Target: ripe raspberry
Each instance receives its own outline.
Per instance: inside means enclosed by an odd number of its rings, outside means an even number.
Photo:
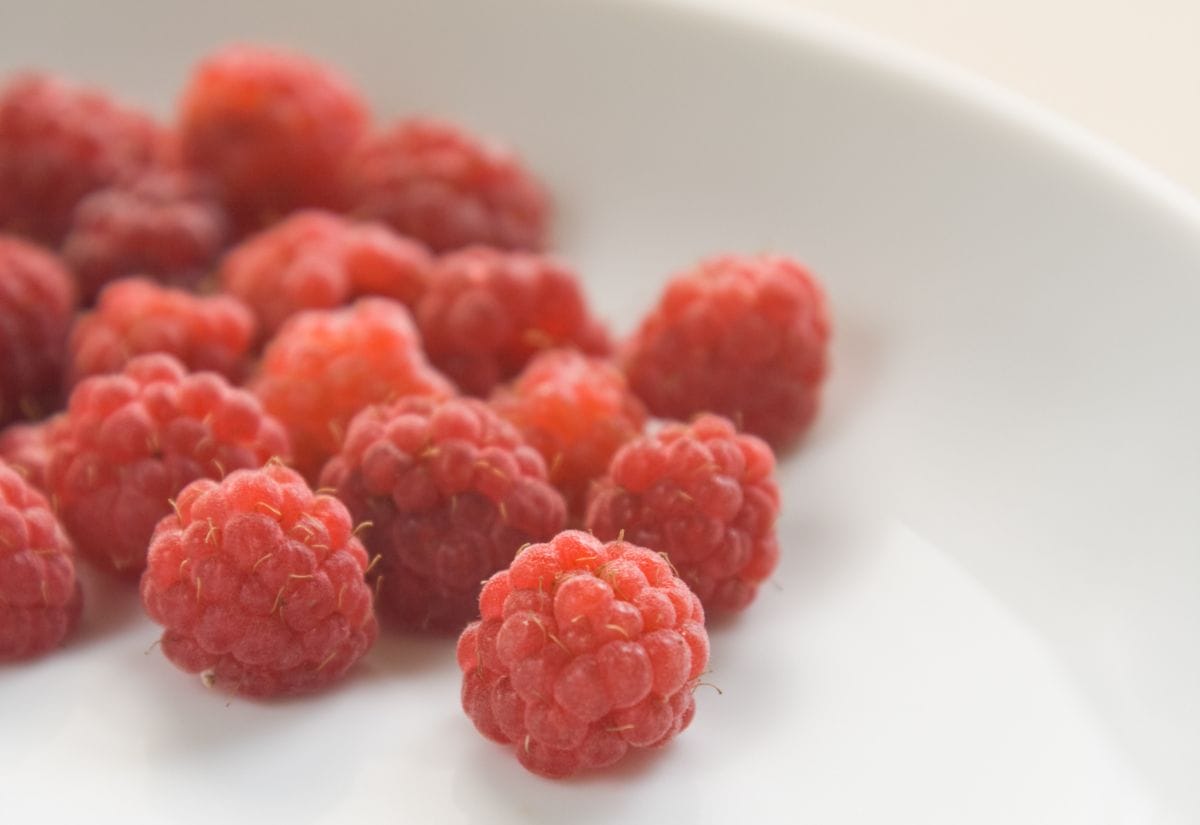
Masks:
[[[70,360],[68,374],[70,386],[91,375],[119,372],[136,355],[160,352],[176,356],[189,370],[218,372],[234,383],[240,382],[248,367],[248,358],[255,336],[255,323],[252,313],[234,297],[223,295],[204,297],[180,290],[167,288],[147,279],[127,278],[110,284],[102,293],[95,309],[81,316],[72,329],[68,345]]]
[[[551,350],[536,356],[510,386],[497,392],[491,403],[500,414],[516,426],[529,443],[541,453],[549,468],[551,482],[564,494],[572,517],[582,523],[587,492],[592,482],[605,474],[610,460],[619,447],[641,433],[647,417],[644,407],[628,388],[623,374],[610,362],[568,350]]]
[[[485,397],[496,385],[515,376],[535,354],[542,350],[561,346],[574,347],[588,354],[605,355],[612,349],[604,326],[591,317],[574,273],[556,259],[522,252],[507,252],[476,246],[439,259],[430,288],[418,306],[417,319],[430,360],[460,386],[462,392]]]
[[[479,600],[482,619],[469,625],[459,639],[457,655],[463,674],[462,705],[481,733],[500,743],[515,743],[518,758],[529,771],[553,778],[617,763],[629,749],[663,746],[691,722],[695,707],[692,692],[707,665],[709,646],[701,604],[659,554],[622,540],[605,544],[585,533],[567,530],[545,544],[531,545],[518,554],[509,569],[495,574],[484,586]]]
[[[149,118],[114,101],[101,91],[73,86],[57,78],[38,74],[24,74],[13,79],[0,93],[0,230],[24,235],[55,247],[68,229],[76,204],[87,194],[139,172],[159,156],[163,141],[162,132]]]
[[[333,214],[308,209],[294,214],[276,225],[240,243],[224,260],[219,274],[223,289],[241,298],[255,311],[266,335],[274,333],[292,314],[307,309],[328,309],[340,306],[359,295],[383,295],[413,306],[425,290],[433,260],[421,245],[396,235],[382,225],[354,224]]]
[[[627,346],[624,363],[632,387],[655,415],[683,419],[705,410],[732,418],[745,431],[758,435],[780,450],[792,445],[810,425],[817,411],[819,388],[825,375],[830,328],[825,301],[818,283],[804,267],[788,258],[766,255],[754,257],[725,256],[711,259],[675,277]]]
[[[284,423],[291,437],[295,465],[308,479],[315,479],[326,460],[338,451],[349,420],[364,407],[409,395],[452,396],[454,388],[426,362],[408,312],[400,305],[381,298],[365,298],[341,310],[314,310],[300,313],[288,321],[267,347],[253,388],[267,410]]]
[[[188,374],[176,359],[163,353],[132,358],[121,374],[94,376],[79,383],[70,396],[66,422],[51,434],[52,458],[46,470],[46,488],[56,502],[58,513],[81,553],[104,566],[126,574],[138,574],[144,566],[148,543],[156,523],[171,511],[170,498],[195,479],[220,477],[236,469],[259,467],[271,457],[289,453],[284,427],[264,412],[252,394],[230,386],[221,376],[210,372]]]
[[[780,553],[774,525],[781,503],[774,475],[774,457],[768,445],[753,436],[739,434],[728,420],[712,415],[701,415],[691,425],[670,424],[655,435],[642,437],[623,446],[613,458],[608,474],[593,487],[586,522],[587,528],[602,539],[622,537],[668,555],[680,576],[710,610],[741,611],[754,599],[759,584],[774,570]]]
[[[354,418],[341,453],[329,461],[320,477],[322,485],[334,488],[356,518],[373,525],[364,532],[367,549],[379,558],[379,604],[403,625],[411,628],[459,631],[475,614],[481,579],[508,565],[522,544],[549,539],[563,527],[566,515],[562,498],[547,481],[544,461],[512,428],[481,401],[463,398],[440,401],[413,396],[388,407],[371,407]]]
[[[363,578],[368,559],[343,505],[329,495],[315,495],[298,474],[276,462],[258,470],[238,470],[219,482],[207,479],[192,482],[179,495],[176,513],[162,520],[155,531],[141,583],[142,602],[150,618],[165,627],[161,642],[164,655],[185,672],[200,673],[206,684],[239,694],[261,697],[311,692],[337,680],[371,647],[378,633],[370,591]]]
[[[232,45],[210,55],[197,65],[180,101],[180,132],[184,161],[193,168],[212,175],[221,187],[224,202],[237,228],[251,232],[303,206],[338,207],[340,199],[340,170],[344,156],[365,134],[369,126],[368,107],[346,78],[331,68],[306,56],[254,46]]]
[[[63,257],[76,275],[85,303],[90,303],[105,284],[119,278],[134,275],[152,277],[159,281],[180,286],[193,287],[212,267],[225,244],[228,232],[226,214],[199,179],[181,172],[158,170],[94,192],[80,201],[63,245]]]
[[[35,423],[24,423],[12,424],[0,432],[0,459],[20,475],[28,484],[45,493],[45,471],[50,461],[54,434],[57,428],[61,428],[65,421],[65,414],[60,414]]]
[[[545,244],[550,207],[548,197],[539,183],[512,152],[474,137],[453,124],[430,119],[416,118],[402,121],[364,140],[348,160],[346,172],[348,196],[352,213],[364,218],[385,221],[401,233],[419,239],[439,253],[479,243],[509,249],[540,250]]]
[[[0,236],[0,426],[19,418],[36,418],[45,412],[57,408],[60,402],[63,367],[66,359],[66,340],[75,302],[75,292],[72,278],[56,257],[38,247],[14,237]]]

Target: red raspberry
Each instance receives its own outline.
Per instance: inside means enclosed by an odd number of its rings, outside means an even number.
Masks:
[[[379,558],[379,603],[405,627],[457,631],[475,615],[481,579],[506,566],[524,543],[549,539],[564,526],[566,515],[562,498],[547,481],[544,461],[514,430],[481,401],[463,398],[440,401],[417,397],[399,400],[394,406],[368,408],[353,419],[342,452],[329,461],[321,476],[321,484],[334,488],[356,518],[372,524],[365,534],[368,549]]]
[[[265,334],[273,334],[289,316],[306,309],[328,309],[340,306],[359,295],[383,295],[413,306],[425,290],[433,261],[428,252],[418,244],[396,235],[382,225],[354,224],[330,213],[311,210],[298,212],[274,226],[246,240],[229,253],[221,265],[220,278],[224,289],[242,299],[256,312]]]
[[[439,253],[478,243],[502,248],[538,250],[544,247],[550,208],[547,195],[539,183],[510,151],[482,140],[447,122],[417,118],[398,122],[389,129],[365,139],[347,161],[348,200],[355,215],[386,222],[403,234],[417,238]]]
[[[315,495],[298,474],[276,462],[258,470],[238,470],[219,482],[207,479],[193,482],[180,493],[175,514],[163,519],[155,531],[141,583],[142,602],[149,616],[165,628],[162,639],[163,654],[185,672],[200,673],[205,684],[240,694],[261,697],[311,692],[337,680],[371,647],[378,633],[370,591],[364,579],[367,557],[343,505],[330,495]]]
[[[742,611],[754,598],[759,584],[773,572],[780,554],[774,525],[780,508],[780,496],[774,476],[774,457],[768,445],[753,436],[739,434],[728,420],[712,415],[701,415],[691,425],[670,424],[655,435],[642,437],[623,446],[613,458],[608,474],[593,487],[585,526],[601,539],[624,538],[668,555],[680,576],[710,610]]]
[[[809,427],[816,413],[820,386],[825,375],[830,328],[825,301],[818,283],[804,267],[789,258],[766,255],[754,257],[725,256],[712,259],[672,279],[655,310],[646,318],[626,348],[625,365],[631,386],[655,415],[683,419],[705,410],[730,417],[744,430],[764,438],[778,450],[790,446]]]
[[[230,45],[199,62],[180,100],[180,130],[183,159],[192,167],[212,175],[220,185],[227,208],[238,229],[252,231],[305,206],[338,207],[340,199],[340,170],[344,156],[366,133],[370,123],[366,104],[346,78],[331,68],[306,56],[254,46]]]
[[[70,355],[69,381],[71,385],[90,375],[119,372],[130,359],[138,355],[160,352],[175,356],[191,371],[216,371],[235,383],[241,380],[248,367],[248,359],[255,335],[255,321],[250,311],[235,298],[224,295],[204,297],[180,290],[167,288],[147,279],[129,278],[112,283],[102,292],[96,308],[80,317],[71,331],[68,347]]]
[[[408,312],[400,305],[381,298],[365,298],[344,309],[328,311],[313,310],[298,314],[288,321],[267,347],[253,388],[267,409],[285,424],[293,442],[295,465],[308,479],[315,479],[326,460],[337,452],[351,418],[364,407],[409,395],[452,396],[454,388],[426,362]]]
[[[82,604],[82,595],[76,576],[72,547],[42,494],[27,483],[10,467],[0,464],[0,661],[29,657],[44,653],[59,646],[78,621]]]
[[[575,273],[553,258],[519,252],[507,252],[476,246],[439,259],[430,288],[418,306],[417,319],[430,360],[468,394],[485,396],[498,384],[515,376],[537,352],[566,345],[597,356],[609,353],[611,346],[606,330],[589,313]]]
[[[34,245],[13,237],[0,236],[0,426],[19,418],[35,418],[59,406],[67,336],[75,304],[75,290],[72,278],[55,256]]]
[[[41,491],[45,492],[45,471],[50,462],[55,431],[63,426],[66,418],[64,413],[38,422],[25,424],[12,424],[0,432],[0,460],[6,463],[32,486]]]
[[[614,764],[631,749],[663,746],[689,724],[694,713],[693,689],[707,665],[709,646],[701,604],[659,554],[622,540],[605,544],[585,533],[567,530],[545,544],[532,545],[519,553],[508,570],[497,573],[484,585],[480,598],[481,620],[469,625],[459,639],[457,655],[463,674],[462,705],[481,733],[500,743],[515,743],[518,758],[530,771],[553,778]]]
[[[606,473],[610,460],[619,447],[641,433],[647,419],[644,407],[628,388],[623,374],[609,361],[588,357],[572,350],[551,350],[536,356],[510,386],[497,392],[491,403],[498,412],[517,427],[528,442],[540,452],[550,469],[550,480],[563,494],[573,517],[581,523],[589,485]]]
[[[138,173],[161,155],[163,132],[147,117],[116,102],[101,91],[72,86],[59,79],[37,73],[18,76],[0,91],[0,231],[16,232],[53,246],[59,244],[68,228],[76,205],[86,194]]]
[[[84,301],[90,303],[105,284],[125,276],[138,275],[181,286],[194,286],[210,269],[223,249],[227,235],[227,222],[223,210],[198,179],[179,172],[156,170],[133,180],[96,191],[80,201],[69,232],[63,244],[63,257],[78,279]]]
[[[195,479],[221,477],[235,469],[259,467],[270,458],[289,453],[284,427],[264,412],[252,394],[230,386],[221,376],[210,372],[187,374],[182,364],[169,355],[157,354],[133,358],[120,374],[94,376],[79,383],[70,396],[66,422],[52,433],[52,458],[46,470],[46,488],[56,502],[58,513],[81,553],[104,566],[126,574],[138,574],[144,566],[149,539],[157,522],[171,511],[170,498]]]

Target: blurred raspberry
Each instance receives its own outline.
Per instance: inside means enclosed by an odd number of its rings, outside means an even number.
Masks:
[[[45,493],[45,472],[51,458],[51,450],[56,429],[62,427],[66,418],[64,413],[37,422],[11,424],[0,433],[0,460],[6,463],[34,488]]]

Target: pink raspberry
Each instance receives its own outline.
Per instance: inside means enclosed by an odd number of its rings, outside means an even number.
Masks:
[[[164,627],[161,650],[183,671],[200,674],[207,685],[249,696],[262,697],[306,693],[336,682],[370,648],[378,634],[370,590],[363,579],[368,559],[343,505],[329,495],[315,495],[298,474],[276,462],[258,470],[238,470],[219,482],[208,479],[194,481],[179,494],[175,513],[163,519],[154,533],[141,586],[142,602],[149,616]]]
[[[335,489],[357,520],[371,523],[364,536],[369,551],[378,557],[379,603],[404,627],[457,631],[475,615],[481,579],[508,565],[521,545],[550,538],[563,527],[566,516],[562,498],[547,481],[543,460],[513,429],[482,402],[472,399],[406,398],[391,406],[367,408],[353,419],[342,451],[325,466],[320,483]]]
[[[251,393],[230,386],[220,375],[209,372],[188,374],[176,359],[163,353],[132,358],[120,374],[88,377],[76,386],[69,399],[66,422],[52,431],[51,460],[45,472],[46,489],[56,502],[58,513],[80,552],[101,565],[126,575],[137,575],[144,567],[149,540],[157,522],[171,511],[170,499],[196,478],[218,478],[237,469],[259,467],[270,458],[289,454],[285,428],[265,413]]]
[[[815,278],[803,266],[785,257],[764,255],[753,257],[725,256],[711,259],[675,277],[626,347],[625,366],[632,387],[655,415],[683,420],[706,410],[731,418],[744,430],[763,438],[779,451],[793,444],[810,425],[816,413],[820,387],[825,376],[830,326],[824,296]]]
[[[518,554],[509,569],[493,575],[480,594],[481,620],[469,625],[458,640],[457,658],[463,673],[462,706],[481,733],[497,742],[515,744],[516,756],[528,770],[551,778],[615,764],[631,749],[661,747],[691,723],[695,707],[692,693],[707,665],[709,646],[701,604],[659,554],[622,540],[604,544],[585,532],[565,531],[547,543],[529,546]]]
[[[45,493],[45,471],[50,462],[55,431],[64,425],[67,416],[60,414],[38,422],[11,424],[0,433],[0,460],[7,464],[32,486]]]

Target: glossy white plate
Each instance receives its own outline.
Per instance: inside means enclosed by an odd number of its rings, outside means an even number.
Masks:
[[[837,315],[835,370],[823,419],[804,450],[783,462],[785,560],[748,614],[712,626],[715,691],[703,690],[694,726],[668,748],[602,775],[555,783],[527,775],[510,755],[479,737],[461,713],[451,642],[389,635],[346,685],[322,697],[269,705],[228,699],[175,672],[150,646],[156,635],[126,590],[102,579],[91,584],[84,631],[66,651],[32,665],[0,669],[0,818],[11,823],[484,822],[1158,823],[1200,820],[1200,384],[1200,208],[1165,182],[1090,137],[980,82],[846,30],[747,2],[386,1],[154,3],[7,0],[0,8],[0,69],[42,65],[110,86],[165,112],[195,56],[230,38],[273,41],[309,50],[346,67],[385,114],[421,110],[450,115],[514,142],[553,185],[560,201],[559,248],[582,268],[599,308],[627,330],[671,271],[713,251],[773,249],[800,255],[825,277]]]

